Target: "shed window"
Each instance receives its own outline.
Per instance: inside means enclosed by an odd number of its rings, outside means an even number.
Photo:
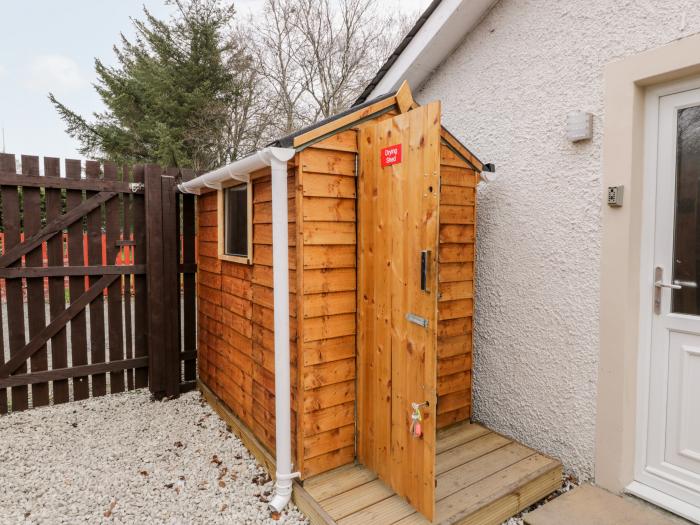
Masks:
[[[221,192],[221,198],[222,212],[219,227],[220,256],[225,259],[229,259],[238,262],[250,262],[252,241],[251,236],[251,197],[249,184],[241,184],[225,188]]]

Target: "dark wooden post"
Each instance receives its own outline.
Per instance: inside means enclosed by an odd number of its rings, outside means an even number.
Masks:
[[[162,175],[162,169],[156,165],[146,165],[145,171],[146,230],[147,262],[148,311],[149,389],[157,397],[179,395],[180,373],[180,360],[178,344],[178,263],[177,258],[175,177]]]

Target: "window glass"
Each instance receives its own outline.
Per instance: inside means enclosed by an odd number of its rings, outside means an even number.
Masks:
[[[677,135],[676,184],[675,220],[674,229],[673,278],[675,284],[682,285],[681,289],[672,291],[672,311],[685,314],[700,315],[700,296],[698,288],[700,277],[700,131],[700,105],[682,109],[678,112]]]
[[[224,233],[225,246],[224,250],[227,255],[248,257],[248,193],[247,183],[224,189],[225,216]]]

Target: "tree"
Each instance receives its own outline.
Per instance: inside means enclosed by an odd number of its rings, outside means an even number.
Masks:
[[[271,124],[277,127],[277,132],[283,134],[330,116],[348,108],[365,87],[411,25],[413,17],[394,16],[382,10],[380,0],[266,0],[264,16],[252,21],[255,50],[260,71],[271,96],[266,106],[274,107],[279,120]]]
[[[168,166],[191,167],[199,170],[213,167],[229,161],[234,153],[221,142],[222,132],[229,125],[230,109],[244,93],[243,86],[248,84],[252,62],[245,49],[239,45],[230,29],[234,13],[233,7],[224,5],[217,0],[173,0],[177,14],[168,21],[160,21],[144,8],[144,20],[132,20],[137,34],[133,42],[122,36],[121,45],[114,48],[118,63],[116,67],[107,67],[98,59],[94,60],[98,79],[95,88],[106,106],[105,112],[94,114],[92,122],[73,112],[49,93],[50,99],[67,125],[67,132],[81,143],[80,151],[83,155],[121,162],[156,162]]]

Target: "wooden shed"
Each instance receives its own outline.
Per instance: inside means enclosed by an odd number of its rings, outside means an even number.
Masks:
[[[271,153],[262,152],[182,185],[182,191],[198,192],[198,356],[200,389],[272,471],[279,428],[276,389],[287,389],[282,377],[274,375],[282,345],[273,312],[285,306],[274,289],[288,285],[289,377],[291,421],[291,460],[301,479],[295,494],[297,502],[317,522],[393,523],[405,519],[451,523],[474,518],[504,519],[558,487],[561,465],[478,425],[470,424],[473,293],[476,187],[485,165],[441,125],[440,102],[418,106],[405,83],[397,92],[370,101],[273,143]],[[531,464],[520,467],[506,492],[498,482],[492,496],[469,506],[461,495],[464,474],[476,483],[472,462],[505,447],[509,453],[496,459],[493,473],[530,457]],[[283,210],[278,201],[273,205],[274,167],[259,167],[282,150],[289,152],[286,164],[287,242],[287,261],[288,281],[273,281],[273,239],[285,238],[273,232],[273,215]],[[514,500],[505,498],[532,482],[529,493]],[[490,475],[486,459],[480,472]]]

